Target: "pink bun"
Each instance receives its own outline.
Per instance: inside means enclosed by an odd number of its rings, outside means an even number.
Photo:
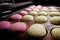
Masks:
[[[41,5],[36,5],[38,6],[35,8],[40,9],[43,7]]]
[[[32,5],[28,8],[34,9],[32,8],[36,8],[36,6],[35,5]]]
[[[29,6],[35,8],[37,6],[34,5]]]
[[[0,24],[0,29],[9,29],[11,25],[11,23],[7,21],[1,21]]]
[[[32,10],[39,11],[39,9],[35,8]]]
[[[11,26],[11,30],[14,31],[18,31],[22,32],[26,31],[27,27],[27,25],[25,23],[21,22],[16,22],[18,23],[13,23]]]
[[[55,7],[53,6],[51,6],[47,8],[51,9],[55,9]]]
[[[16,15],[12,15],[11,18],[11,19],[19,21],[22,19],[22,16],[18,14],[14,14]]]
[[[26,11],[20,11],[19,14],[21,14],[23,16],[28,14],[28,12]]]
[[[27,8],[25,9],[27,12],[31,12],[33,10],[31,8]]]
[[[44,6],[44,7],[41,8],[44,9],[48,10],[48,7]]]

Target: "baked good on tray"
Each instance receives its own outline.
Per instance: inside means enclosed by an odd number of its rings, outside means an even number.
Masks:
[[[51,31],[51,36],[55,39],[60,40],[60,27],[55,27],[57,28],[53,28]]]
[[[10,29],[11,23],[8,21],[0,21],[0,30],[5,30],[3,29],[7,30]]]
[[[48,20],[46,16],[38,16],[35,18],[35,22],[40,23],[44,23],[48,21],[46,20]]]
[[[28,12],[24,10],[20,11],[19,14],[23,16],[28,14]]]
[[[31,8],[27,8],[25,9],[27,12],[31,12],[33,10]]]
[[[41,11],[37,14],[40,15],[47,16],[48,13],[43,11]]]
[[[35,11],[39,12],[40,10],[36,8],[34,8],[33,11]]]
[[[26,21],[27,22],[35,20],[33,19],[35,18],[31,15],[25,15],[24,17],[23,15],[22,21]]]
[[[25,8],[25,9],[21,10],[19,12],[17,12],[17,14],[14,14],[11,16],[9,17],[10,19],[7,20],[7,21],[2,21],[0,22],[0,29],[4,30],[3,29],[7,29],[9,31],[9,34],[10,32],[13,33],[15,38],[17,37],[17,40],[19,39],[22,40],[23,39],[23,40],[28,40],[29,39],[30,40],[31,39],[31,40],[34,40],[35,37],[38,40],[38,38],[43,38],[43,40],[49,40],[50,39],[51,40],[52,38],[50,38],[52,36],[52,37],[60,40],[60,35],[59,35],[60,31],[59,32],[60,28],[57,28],[57,27],[60,27],[60,16],[57,9],[55,7],[49,7],[49,6],[41,6],[41,5],[37,5],[36,7],[35,5],[29,6],[28,8]],[[46,34],[51,31],[51,35],[50,34]],[[52,30],[49,29],[53,28]],[[8,22],[9,20],[10,22]],[[55,29],[54,27],[56,27]],[[19,34],[18,36],[17,34]],[[32,38],[29,38],[32,37]],[[21,33],[23,33],[21,34]],[[15,36],[17,36],[15,37]],[[47,30],[46,30],[47,29]],[[15,34],[16,34],[16,35]]]
[[[10,28],[11,32],[12,31],[24,32],[26,31],[27,27],[26,23],[22,22],[15,22],[17,23],[13,23]]]
[[[28,7],[32,9],[36,8],[36,5],[32,5],[30,6]]]
[[[42,7],[42,5],[37,5],[36,8],[40,10]]]
[[[51,23],[56,25],[60,25],[60,17],[56,16],[54,17],[52,17],[49,19]]]
[[[28,14],[31,15],[36,16],[38,13],[36,11],[32,11]]]
[[[36,24],[38,23],[31,25],[27,30],[27,35],[31,37],[40,38],[42,37],[42,39],[45,35],[46,37],[47,32],[45,28],[42,24]]]
[[[41,10],[40,11],[48,12],[48,7],[47,6],[43,6]]]
[[[49,12],[58,12],[58,10],[56,9],[49,9]]]
[[[21,21],[22,19],[22,15],[16,14],[12,15],[10,18],[13,20],[17,21]]]
[[[49,12],[49,15],[52,16],[59,16],[59,13],[57,12]]]

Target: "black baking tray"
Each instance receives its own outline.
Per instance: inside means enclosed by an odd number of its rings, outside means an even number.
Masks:
[[[5,39],[5,36],[7,36],[6,40],[14,40],[15,37],[16,37],[15,33],[12,32],[0,31],[0,34],[2,34],[3,33],[4,35],[1,35],[1,36],[4,36],[4,37],[0,37]],[[4,18],[3,17],[1,21],[3,21],[3,20],[9,20],[11,15],[17,14],[18,12],[24,10],[25,8],[19,10],[14,12],[15,12],[8,15],[5,17]],[[60,7],[55,5],[54,6],[59,10],[60,13]],[[53,5],[43,5],[43,6],[53,6]],[[28,7],[25,7],[28,8],[29,6]],[[5,35],[4,33],[6,33]],[[17,40],[16,38],[15,40]],[[7,39],[7,38],[9,38]],[[9,36],[10,36],[10,37]],[[19,39],[18,39],[19,40]]]
[[[0,40],[17,40],[15,38],[17,33],[11,32],[13,31],[5,30],[0,30],[0,38],[1,36]],[[24,10],[26,8],[22,8],[24,9],[19,9],[21,10],[17,11],[5,16],[5,17],[0,20],[1,21],[9,21],[11,15],[17,14],[18,12]],[[3,17],[3,16],[2,15],[2,17]]]
[[[1,21],[4,20],[8,20],[10,16],[15,14],[19,13],[19,11],[25,10],[23,9],[30,7],[28,6],[24,8],[14,12],[8,15],[4,16],[3,15]],[[60,7],[58,6],[53,5],[58,9],[59,13],[60,11]],[[42,5],[45,6],[53,6],[51,5]],[[31,6],[31,5],[30,4],[30,6]]]
[[[16,37],[16,34],[12,32],[7,32],[5,31],[5,33],[8,33],[6,35],[8,34],[8,36],[6,36],[10,38],[10,40],[13,40],[14,39],[14,40],[20,40],[20,39],[23,39],[21,38],[19,39]],[[21,9],[21,10],[17,11],[5,17],[3,20],[9,20],[11,15],[17,14],[20,11],[24,10],[25,8]],[[48,25],[46,23],[47,26],[46,29],[48,29],[50,31],[51,28],[54,28],[50,26],[48,27]],[[50,38],[52,40],[49,34],[48,35],[44,40],[49,40],[47,38]],[[57,9],[60,10],[60,7],[59,6],[55,6]],[[30,39],[30,40],[33,40],[33,39]],[[28,8],[29,6],[27,7],[26,8]],[[11,33],[10,35],[9,33]],[[27,40],[26,38],[25,40]],[[43,5],[46,6],[46,5]],[[4,35],[5,38],[5,35]],[[49,6],[49,5],[48,6]],[[52,5],[51,5],[52,6]],[[59,11],[60,12],[60,11]],[[24,34],[23,34],[24,35]],[[10,37],[9,36],[10,36]],[[12,36],[12,37],[11,37]],[[16,37],[16,38],[15,38]],[[16,38],[17,38],[17,39]]]
[[[0,21],[7,20],[11,17],[9,16],[19,13],[19,11],[26,10],[24,9],[30,7],[28,6],[25,7],[19,10],[9,14],[9,15],[2,16],[1,20]],[[31,6],[31,5],[30,4],[30,6]]]
[[[15,13],[20,10],[25,8],[26,7],[30,6],[32,3],[29,4],[20,6],[20,7],[10,9],[11,12],[3,13],[0,11],[0,21],[4,20],[6,15],[6,18],[8,16]],[[10,10],[5,10],[8,11]],[[3,10],[3,12],[4,12],[4,11]],[[4,17],[3,18],[3,16],[4,16]]]

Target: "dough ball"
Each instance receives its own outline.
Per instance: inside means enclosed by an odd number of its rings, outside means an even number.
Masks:
[[[48,12],[48,10],[46,9],[41,9],[40,11]]]
[[[49,15],[52,16],[59,16],[59,13],[57,12],[50,12]]]
[[[33,9],[37,7],[35,5],[31,5],[29,8]]]
[[[17,23],[13,23],[10,28],[12,30],[10,31],[15,31],[22,32],[26,31],[27,27],[27,25],[25,23],[21,22],[15,22]]]
[[[28,12],[23,10],[24,11],[20,11],[19,14],[21,14],[23,16],[28,14]]]
[[[48,7],[47,6],[43,6],[42,9],[47,9],[48,11]]]
[[[43,23],[47,22],[47,17],[43,16],[37,16],[35,19],[36,22],[39,23]]]
[[[54,16],[56,17],[51,17],[50,20],[51,23],[56,25],[60,25],[60,17]]]
[[[35,11],[39,12],[40,10],[36,8],[34,8],[33,11]]]
[[[28,14],[31,15],[33,15],[34,16],[38,14],[36,11],[32,11]]]
[[[42,7],[41,11],[43,11],[47,12],[48,11],[48,7]]]
[[[58,10],[56,9],[49,9],[49,12],[58,12]]]
[[[42,8],[42,5],[36,5],[38,6],[35,8],[40,9]]]
[[[51,34],[54,39],[59,39],[60,40],[60,28],[58,27],[56,28],[55,28],[51,30]]]
[[[43,25],[39,24],[34,24],[30,26],[27,30],[27,34],[32,37],[36,37],[37,38],[46,36],[47,32]]]
[[[56,9],[56,7],[52,6],[47,7],[50,9]]]
[[[31,15],[27,15],[23,16],[22,20],[27,22],[30,21],[34,20],[34,17]]]
[[[31,8],[27,8],[25,9],[27,12],[31,12],[33,10]]]
[[[7,21],[1,21],[0,24],[0,29],[10,29],[11,23]]]
[[[40,11],[38,15],[40,15],[47,16],[47,12],[41,11],[41,13]]]
[[[31,7],[35,8],[36,6],[37,5],[32,5],[29,7]]]
[[[22,19],[22,16],[18,14],[15,14],[10,17],[10,18],[14,20],[19,21]]]

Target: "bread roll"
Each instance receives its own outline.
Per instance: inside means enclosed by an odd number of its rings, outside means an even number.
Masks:
[[[15,32],[16,31],[21,32],[25,32],[27,28],[27,25],[25,23],[21,22],[15,22],[17,23],[13,23],[10,28],[12,32],[13,30]]]
[[[59,13],[57,12],[50,12],[49,15],[52,16],[59,16]]]
[[[23,10],[24,11],[20,11],[19,14],[23,16],[28,14],[28,12]]]
[[[48,12],[48,7],[44,6],[43,6],[41,10],[42,11]]]
[[[41,13],[40,11],[38,15],[40,15],[47,16],[47,12],[41,11]]]
[[[21,21],[22,17],[22,16],[18,14],[15,14],[10,17],[10,18],[16,21]]]
[[[36,22],[39,23],[43,23],[47,22],[47,17],[43,16],[37,16],[35,19]]]
[[[52,6],[47,7],[50,9],[56,9],[56,7]]]
[[[2,29],[6,29],[4,30],[8,29],[9,31],[11,24],[11,23],[7,21],[1,21],[0,24],[0,31]]]
[[[49,9],[49,12],[58,12],[58,10],[56,9]]]
[[[42,5],[36,5],[38,6],[35,8],[40,9],[42,8]]]
[[[31,15],[27,15],[23,16],[22,20],[27,22],[30,21],[31,21],[35,18]]]
[[[58,27],[59,28],[55,28],[51,30],[51,34],[53,38],[58,40],[59,39],[60,40],[60,28]]]
[[[36,8],[34,8],[33,11],[35,11],[39,12],[40,10]]]
[[[32,11],[28,14],[31,15],[33,15],[34,16],[38,14],[36,11]]]
[[[31,8],[27,8],[25,9],[27,12],[31,12],[33,10]]]
[[[51,23],[56,25],[60,25],[60,17],[54,16],[56,17],[51,17],[50,20]]]
[[[32,37],[37,37],[37,38],[46,36],[47,32],[43,25],[39,24],[34,24],[30,26],[27,30],[27,34]]]

